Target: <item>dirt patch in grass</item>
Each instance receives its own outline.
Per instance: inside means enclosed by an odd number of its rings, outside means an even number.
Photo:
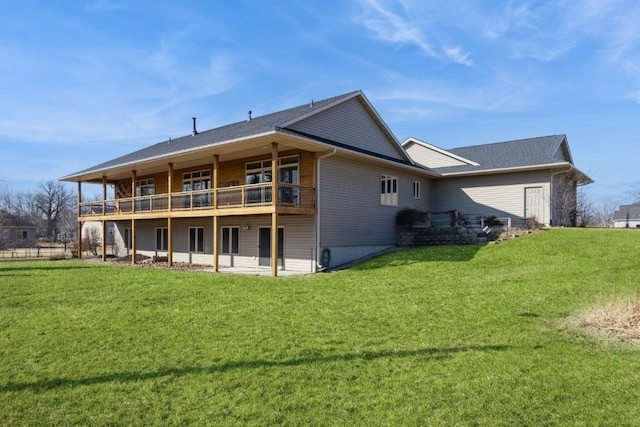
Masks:
[[[178,262],[173,262],[170,268],[168,264],[168,258],[157,256],[151,257],[138,254],[136,256],[136,262],[135,266],[140,267],[163,269],[188,270],[210,270],[211,266],[197,264]],[[132,259],[131,254],[127,256],[121,257],[114,260],[111,262],[122,264],[131,264]]]
[[[613,340],[632,344],[640,346],[640,294],[630,298],[613,300],[601,303],[593,307],[586,310],[572,320],[573,327],[586,334],[609,340]]]

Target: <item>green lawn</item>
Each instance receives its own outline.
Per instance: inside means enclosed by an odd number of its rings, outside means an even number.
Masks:
[[[0,425],[324,425],[506,425],[640,425],[640,349],[603,342],[567,330],[566,319],[611,297],[636,295],[640,289],[640,232],[628,230],[553,229],[495,245],[422,248],[393,253],[342,272],[290,278],[248,277],[103,265],[78,261],[0,262]]]

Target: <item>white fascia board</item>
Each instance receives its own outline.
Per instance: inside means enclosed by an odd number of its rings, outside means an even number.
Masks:
[[[485,169],[472,171],[446,172],[441,172],[441,177],[449,177],[475,175],[481,175],[503,173],[517,172],[522,171],[521,172],[548,169],[556,169],[564,166],[568,167],[567,172],[575,168],[569,162],[562,162],[560,163],[542,164],[538,165],[524,166],[519,166],[503,168]]]

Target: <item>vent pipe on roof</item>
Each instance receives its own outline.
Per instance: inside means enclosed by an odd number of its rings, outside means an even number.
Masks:
[[[196,129],[196,117],[192,117],[193,123],[193,128],[192,135],[194,136],[198,134],[197,130]]]
[[[250,109],[248,112],[248,121],[252,120],[252,112]]]
[[[314,102],[312,98],[310,105],[310,108],[313,108],[314,106]]]

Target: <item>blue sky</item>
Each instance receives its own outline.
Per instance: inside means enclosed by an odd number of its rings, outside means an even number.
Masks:
[[[486,0],[448,1],[409,0],[205,1],[132,0],[0,1],[3,19],[0,36],[0,175],[13,191],[35,191],[40,182],[55,179],[156,142],[191,133],[191,116],[197,116],[199,131],[245,119],[249,109],[256,116],[361,88],[399,140],[413,136],[445,149],[470,145],[562,133],[567,134],[576,166],[595,180],[588,193],[595,202],[617,203],[630,202],[629,190],[640,188],[640,24],[640,3],[635,0],[500,1]]]

